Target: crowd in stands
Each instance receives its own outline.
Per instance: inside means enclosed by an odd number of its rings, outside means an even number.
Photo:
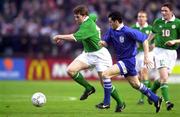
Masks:
[[[102,35],[108,27],[107,16],[108,12],[112,10],[118,10],[123,14],[125,24],[130,25],[136,22],[136,15],[139,10],[144,9],[148,14],[148,22],[151,24],[155,18],[160,17],[160,6],[168,0],[0,0],[0,55],[3,56],[26,57],[37,57],[35,56],[48,57],[50,56],[55,57],[74,57],[82,51],[82,45],[78,43],[69,42],[65,42],[60,45],[57,45],[51,41],[52,37],[57,34],[65,34],[74,32],[78,28],[75,23],[72,11],[75,6],[80,4],[84,4],[88,5],[90,12],[97,13],[98,17],[98,21],[97,22],[102,31]],[[180,5],[177,0],[170,0],[174,7],[174,10],[176,17],[180,17]]]

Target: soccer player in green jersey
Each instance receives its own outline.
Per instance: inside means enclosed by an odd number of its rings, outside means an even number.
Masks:
[[[161,90],[161,92],[165,102],[166,102],[166,107],[168,111],[172,109],[174,106],[174,105],[171,101],[170,103],[168,88],[168,79],[169,75],[175,64],[177,58],[177,54],[176,50],[178,47],[179,42],[180,44],[180,19],[176,18],[174,14],[173,13],[173,8],[171,4],[170,3],[166,3],[162,5],[161,10],[162,18],[159,18],[154,21],[153,26],[153,32],[154,34],[149,34],[153,37],[156,33],[155,42],[155,46],[156,46],[153,50],[153,52],[155,56],[155,63],[156,67],[158,70],[160,75],[160,79],[156,80],[151,88],[152,91],[155,92],[160,88]]]
[[[147,67],[144,64],[144,54],[143,45],[140,43],[138,43],[138,54],[136,56],[136,68],[138,72],[138,75],[140,80],[146,87],[150,88],[150,81],[148,77],[149,77],[148,74],[149,74],[148,71]],[[132,25],[132,28],[139,30],[144,33],[147,34],[153,33],[152,32],[152,26],[148,24],[147,19],[147,14],[144,10],[140,10],[137,15],[137,20],[136,24]],[[145,98],[144,94],[141,94],[140,100],[139,98],[137,105],[138,104],[144,104],[144,96]],[[151,52],[148,54],[152,56],[152,52]]]
[[[110,79],[103,78],[102,76],[102,72],[106,70],[108,67],[112,66],[112,61],[111,56],[107,49],[103,47],[100,47],[98,44],[101,38],[100,30],[96,23],[95,24],[96,16],[94,15],[90,15],[89,16],[87,7],[83,5],[81,5],[74,8],[74,15],[75,21],[79,24],[79,28],[76,32],[72,34],[62,35],[57,35],[53,37],[53,40],[58,43],[62,41],[62,40],[73,41],[77,41],[82,43],[84,48],[84,51],[68,66],[67,71],[70,77],[76,81],[79,84],[85,88],[84,92],[80,98],[80,100],[84,100],[88,98],[88,96],[94,93],[95,93],[95,88],[86,81],[83,76],[80,72],[82,70],[94,67],[98,73],[99,76],[104,89],[104,98],[103,103],[105,103],[106,105],[105,109],[106,108],[110,108],[110,97],[109,93],[111,93],[111,96],[116,100],[117,104],[115,112],[117,112],[121,111],[121,105],[124,104],[120,98],[114,86],[112,86],[111,81]]]

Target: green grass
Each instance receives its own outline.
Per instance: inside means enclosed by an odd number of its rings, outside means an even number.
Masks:
[[[112,99],[111,108],[107,110],[99,110],[95,108],[95,104],[101,102],[103,97],[103,91],[99,83],[100,82],[91,82],[96,88],[96,93],[92,95],[85,101],[80,101],[79,98],[82,93],[84,89],[73,81],[0,81],[0,117],[180,117],[180,94],[178,90],[180,89],[180,84],[170,84],[169,88],[171,99],[175,104],[175,108],[171,111],[167,111],[164,102],[160,112],[156,114],[154,106],[148,105],[146,101],[144,105],[137,105],[137,100],[140,95],[137,91],[131,88],[127,82],[113,82],[118,89],[120,94],[125,101],[126,102],[126,106],[125,110],[121,113],[116,113],[114,112],[116,104]],[[37,107],[33,106],[31,102],[31,98],[32,94],[39,91],[44,93],[47,98],[47,103],[42,107]]]

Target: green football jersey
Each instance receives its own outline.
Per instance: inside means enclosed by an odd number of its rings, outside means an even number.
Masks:
[[[152,26],[147,24],[147,22],[144,27],[139,27],[141,26],[137,23],[131,26],[133,29],[136,29],[146,34],[148,34],[152,33]],[[143,51],[143,47],[142,43],[138,43],[138,51]]]
[[[84,49],[85,52],[93,52],[99,50],[101,48],[98,44],[100,40],[101,36],[100,32],[100,28],[96,25],[95,20],[96,22],[96,19],[94,15],[94,13],[92,17],[91,18],[91,14],[88,19],[86,19],[82,24],[81,23],[79,28],[78,31],[73,34],[77,41],[82,42]]]
[[[165,45],[166,42],[171,40],[175,40],[180,38],[180,19],[174,17],[168,22],[167,22],[161,18],[155,20],[153,24],[153,33],[157,34],[156,35],[155,40],[155,46],[158,47],[167,49],[171,49],[174,50],[178,48],[178,44],[177,44],[173,46],[171,46]]]

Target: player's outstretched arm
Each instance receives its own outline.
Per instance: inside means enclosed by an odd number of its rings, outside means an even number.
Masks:
[[[155,35],[154,33],[151,33],[149,34],[147,39],[149,43],[154,39]],[[153,43],[154,44],[150,44],[149,47],[149,51],[150,51],[154,50],[152,49],[155,48],[155,44]]]
[[[55,41],[57,43],[61,42],[63,40],[71,41],[75,41],[76,40],[74,36],[72,35],[74,34],[69,34],[65,35],[56,35],[53,37],[53,41]]]
[[[172,46],[176,44],[180,44],[180,39],[176,39],[178,40],[174,40],[168,41],[166,42],[165,45]]]
[[[154,33],[150,33],[148,36],[147,40],[150,42],[154,39],[155,35]]]
[[[149,69],[153,68],[153,64],[150,60],[149,57],[148,53],[149,55],[149,48],[148,39],[147,39],[143,42],[144,54],[144,63],[147,67]]]

